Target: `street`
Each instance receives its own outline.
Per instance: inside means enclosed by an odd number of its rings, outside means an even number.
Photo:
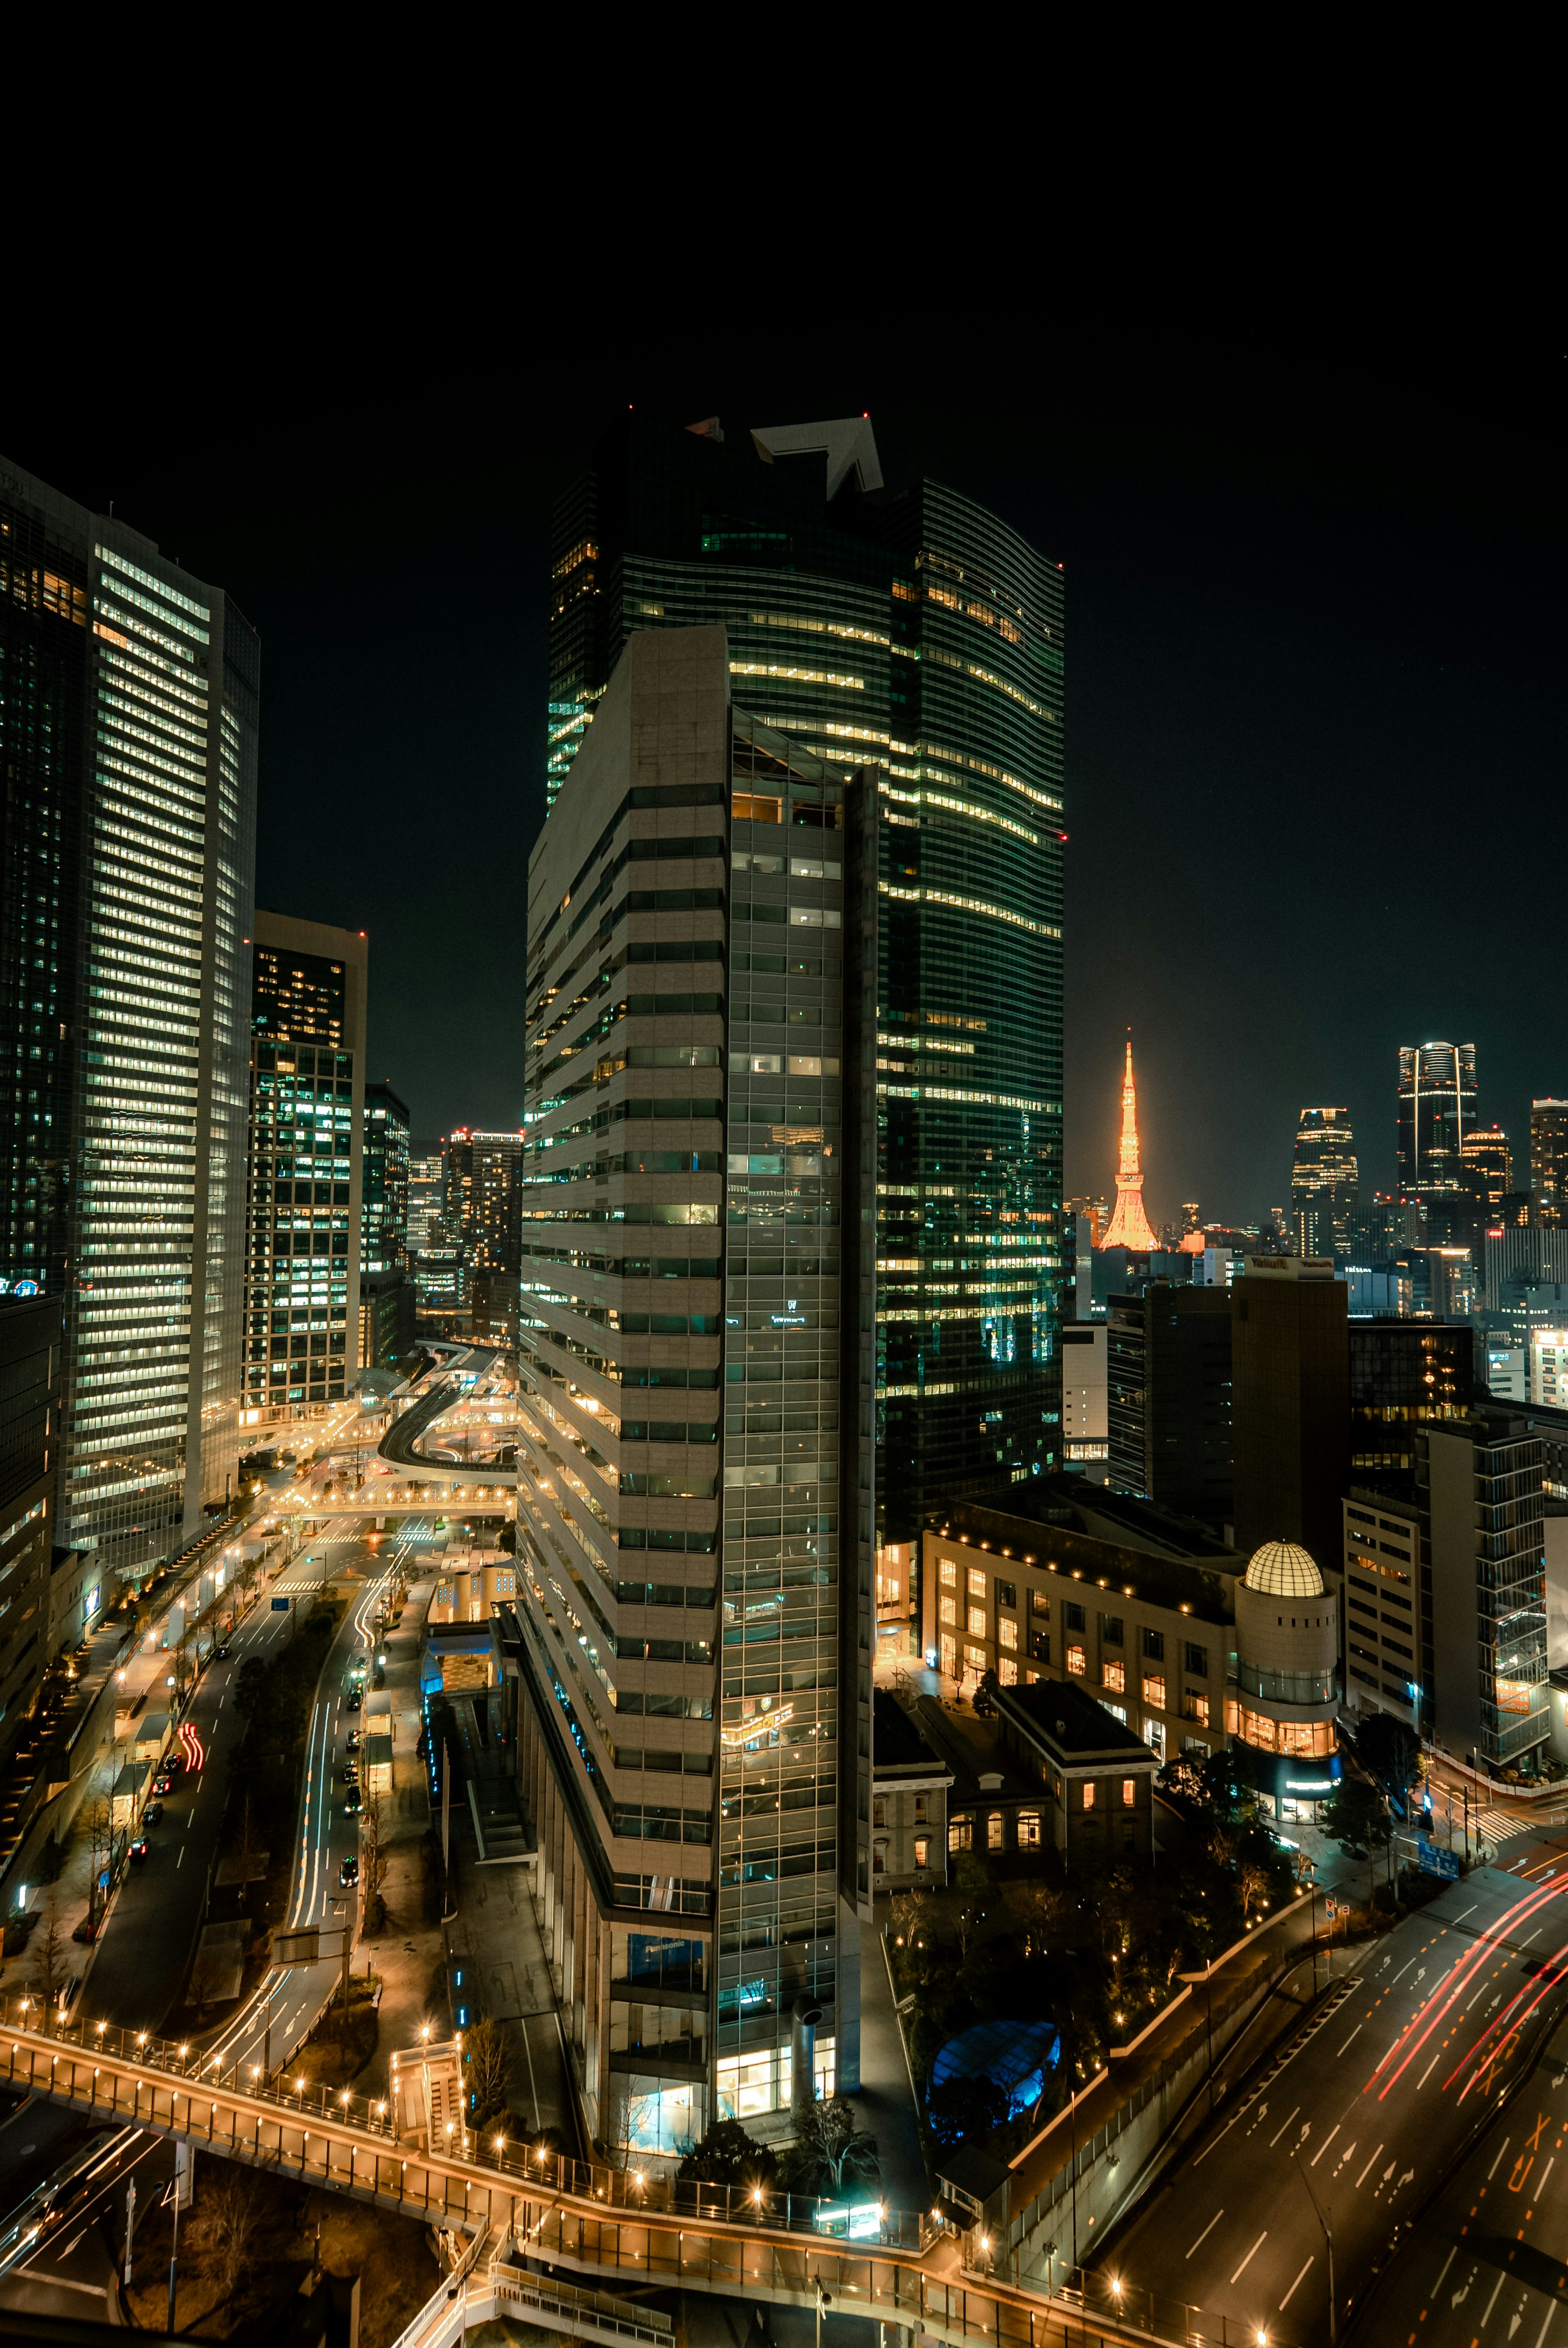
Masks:
[[[1536,1970],[1544,1957],[1568,1962],[1568,1872],[1555,1857],[1535,1881],[1481,1868],[1357,1955],[1353,1993],[1304,2041],[1266,2069],[1098,2263],[1102,2274],[1255,2328],[1259,2338],[1316,2342],[1328,2337],[1329,2235],[1339,2313],[1399,2223],[1409,2223],[1491,2102],[1532,2062],[1563,2005],[1558,1973]]]

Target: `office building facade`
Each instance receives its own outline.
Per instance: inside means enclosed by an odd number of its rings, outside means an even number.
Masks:
[[[387,1081],[364,1085],[362,1159],[361,1267],[363,1272],[386,1274],[403,1270],[409,1213],[409,1190],[412,1159],[410,1112]]]
[[[524,1777],[543,1849],[546,1936],[567,1993],[593,2134],[630,2157],[676,2154],[717,2117],[787,2112],[796,2061],[826,2084],[858,2084],[859,1936],[869,1917],[876,1164],[860,1134],[874,1115],[876,889],[849,881],[866,854],[876,777],[832,767],[730,705],[730,652],[722,628],[641,633],[629,644],[531,862],[528,980],[528,1076],[519,1374],[518,1642]],[[803,2000],[822,2013],[813,2053],[795,2012]]]
[[[0,996],[10,1011],[0,1062],[0,1210],[7,1219],[4,1278],[32,1282],[64,1303],[57,1541],[97,1552],[107,1578],[138,1575],[177,1547],[231,1490],[238,1453],[244,1238],[245,1054],[260,675],[259,640],[222,592],[192,576],[125,523],[90,513],[18,468],[0,463],[0,726],[9,792],[4,880],[0,880]]]
[[[1421,1518],[1411,1474],[1409,1497],[1354,1485],[1342,1503],[1345,1684],[1347,1701],[1353,1712],[1387,1711],[1425,1735],[1431,1731],[1434,1659],[1430,1566],[1421,1564]]]
[[[364,934],[258,910],[255,918],[251,1086],[248,1278],[245,1301],[245,1407],[247,1426],[343,1399],[359,1363],[364,1061],[368,951]]]
[[[1225,1286],[1177,1286],[1153,1281],[1141,1296],[1112,1298],[1106,1340],[1108,1479],[1112,1487],[1212,1524],[1228,1521],[1234,1507],[1234,1441],[1232,1392],[1232,1291]]]
[[[1466,1133],[1460,1144],[1461,1180],[1491,1214],[1496,1212],[1513,1189],[1512,1154],[1505,1131],[1495,1123],[1490,1127],[1476,1127]]]
[[[1493,1770],[1525,1765],[1550,1738],[1544,1574],[1543,1450],[1541,1437],[1521,1417],[1486,1413],[1458,1424],[1422,1430],[1417,1491],[1424,1547],[1430,1551],[1433,1632],[1433,1715],[1435,1739],[1450,1752]]]
[[[1551,1227],[1568,1225],[1568,1100],[1548,1097],[1532,1100],[1531,1115],[1531,1189],[1534,1212],[1539,1220]]]
[[[938,484],[922,480],[901,496],[884,489],[872,427],[863,418],[723,436],[713,419],[686,433],[633,414],[621,420],[558,510],[552,545],[550,792],[559,790],[622,647],[634,632],[723,623],[734,692],[746,709],[829,765],[870,760],[878,770],[875,849],[878,965],[866,986],[878,1020],[876,1366],[878,1542],[906,1545],[938,1494],[1009,1486],[1060,1459],[1061,1075],[1063,645],[1061,572],[995,517]],[[760,791],[763,819],[779,795]]]
[[[1255,1256],[1232,1292],[1235,1547],[1248,1556],[1272,1540],[1305,1547],[1320,1568],[1337,1559],[1341,1537],[1340,1500],[1348,1464],[1349,1426],[1347,1290],[1330,1260]]]
[[[1358,1171],[1348,1111],[1343,1107],[1304,1107],[1300,1113],[1295,1145],[1291,1186],[1291,1209],[1296,1253],[1304,1257],[1334,1257],[1341,1260],[1349,1252],[1352,1219],[1358,1200]]]
[[[1469,1323],[1444,1323],[1395,1316],[1354,1319],[1348,1324],[1349,1475],[1356,1485],[1381,1494],[1414,1499],[1418,1430],[1425,1425],[1468,1417],[1475,1403],[1475,1344]]]
[[[1091,1481],[1104,1481],[1109,1470],[1108,1383],[1108,1323],[1084,1320],[1062,1324],[1062,1429],[1066,1466],[1083,1472]]]
[[[0,1296],[0,1764],[10,1755],[37,1696],[52,1651],[49,1638],[53,1543],[56,1512],[54,1444],[57,1434],[63,1302],[58,1296],[7,1294]]]
[[[524,1133],[482,1132],[461,1128],[444,1144],[444,1192],[446,1214],[452,1240],[462,1246],[470,1272],[517,1274],[519,1262],[520,1176]]]
[[[1403,1202],[1430,1201],[1461,1189],[1462,1143],[1478,1121],[1476,1053],[1474,1045],[1430,1044],[1399,1048],[1397,1156],[1399,1196]]]

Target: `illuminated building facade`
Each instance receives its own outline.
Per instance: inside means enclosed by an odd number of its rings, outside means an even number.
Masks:
[[[368,949],[363,934],[257,910],[254,930],[245,1395],[247,1425],[342,1400],[359,1362],[364,1053]]]
[[[531,861],[518,1508],[519,1760],[541,1852],[544,1926],[574,2023],[592,2134],[630,2159],[674,2157],[722,2116],[784,2127],[799,2064],[826,2086],[858,2085],[860,1933],[869,1920],[876,1200],[876,1022],[869,997],[879,899],[857,875],[875,845],[876,769],[835,767],[732,706],[726,635],[716,626],[634,637]]]
[[[516,1275],[519,1262],[520,1173],[524,1141],[523,1132],[482,1132],[461,1128],[447,1139],[443,1149],[446,1213],[454,1241],[461,1245],[469,1272]]]
[[[365,1273],[390,1274],[403,1269],[408,1218],[411,1162],[411,1124],[408,1109],[386,1081],[368,1083],[364,1086],[361,1239],[361,1268]]]
[[[1490,1127],[1476,1127],[1465,1134],[1460,1145],[1462,1178],[1467,1187],[1490,1210],[1498,1211],[1513,1189],[1512,1155],[1505,1131],[1495,1124]]]
[[[1568,1100],[1542,1098],[1532,1100],[1531,1117],[1531,1189],[1536,1219],[1545,1226],[1568,1225]]]
[[[1550,1737],[1544,1572],[1543,1446],[1522,1417],[1483,1413],[1469,1420],[1419,1430],[1417,1498],[1433,1625],[1433,1725],[1430,1732],[1448,1751],[1493,1768],[1525,1764]]]
[[[1358,1172],[1348,1112],[1345,1107],[1305,1107],[1301,1109],[1295,1146],[1292,1182],[1293,1251],[1303,1257],[1345,1256],[1349,1252],[1351,1219],[1358,1202]]]
[[[592,469],[561,500],[553,523],[549,777],[553,805],[625,643],[638,631],[723,624],[733,690],[743,705],[827,766],[867,760],[877,768],[876,861],[877,1070],[867,1116],[876,1137],[876,1541],[902,1546],[941,1497],[1009,1487],[1060,1463],[1061,1218],[1063,590],[1062,573],[998,518],[937,482],[886,489],[870,421],[860,417],[724,435],[715,418],[686,432],[632,413],[596,449]]]
[[[1397,1133],[1398,1190],[1402,1202],[1430,1201],[1463,1189],[1462,1143],[1479,1120],[1475,1045],[1432,1043],[1399,1048]]]
[[[1125,1047],[1122,1121],[1115,1208],[1100,1244],[1102,1248],[1123,1247],[1140,1253],[1153,1251],[1159,1245],[1143,1207],[1132,1052],[1130,1034]]]
[[[1226,1726],[1234,1741],[1246,1750],[1264,1813],[1284,1819],[1316,1819],[1317,1803],[1332,1795],[1340,1773],[1334,1723],[1339,1705],[1338,1603],[1312,1555],[1298,1544],[1276,1539],[1258,1546],[1235,1586],[1235,1658],[1226,1700]]]
[[[180,1544],[232,1488],[238,1452],[244,1237],[245,1061],[260,664],[258,638],[220,591],[193,577],[125,523],[90,513],[18,468],[0,463],[0,736],[9,796],[0,907],[0,1207],[7,1250],[0,1278],[33,1282],[65,1306],[56,1540],[99,1553],[103,1581],[147,1570]]]

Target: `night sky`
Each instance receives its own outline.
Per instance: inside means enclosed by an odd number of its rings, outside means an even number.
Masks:
[[[1546,356],[1479,375],[1245,343],[1140,347],[1086,335],[1081,354],[987,376],[874,361],[857,374],[842,329],[824,373],[735,372],[734,343],[555,373],[548,417],[526,406],[514,368],[423,379],[383,364],[320,381],[257,374],[189,431],[134,397],[73,421],[44,394],[10,399],[0,449],[75,498],[121,515],[234,597],[263,638],[259,902],[370,933],[371,1069],[404,1092],[419,1137],[518,1116],[527,856],[542,813],[548,509],[605,422],[629,400],[682,422],[716,411],[728,427],[871,411],[888,478],[925,469],[990,506],[1066,566],[1068,680],[1067,1187],[1112,1188],[1122,1031],[1135,1034],[1148,1201],[1157,1221],[1194,1197],[1208,1219],[1255,1220],[1286,1196],[1295,1116],[1304,1102],[1349,1106],[1367,1189],[1392,1179],[1396,1045],[1432,1038],[1477,1043],[1483,1113],[1524,1144],[1531,1093],[1568,1093],[1562,902],[1564,843],[1563,459]]]

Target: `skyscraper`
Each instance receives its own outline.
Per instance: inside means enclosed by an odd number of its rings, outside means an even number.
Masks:
[[[523,1132],[487,1132],[460,1128],[445,1144],[446,1200],[449,1231],[463,1248],[471,1271],[517,1274],[519,1259],[520,1172],[524,1141]]]
[[[1303,1257],[1345,1257],[1349,1251],[1351,1219],[1358,1200],[1358,1174],[1348,1110],[1343,1107],[1305,1107],[1300,1111],[1292,1172],[1292,1202],[1296,1251]]]
[[[1398,1189],[1402,1202],[1425,1201],[1460,1190],[1463,1141],[1479,1119],[1475,1045],[1430,1043],[1419,1046],[1399,1046],[1397,1131]]]
[[[1335,1564],[1344,1538],[1340,1507],[1350,1450],[1347,1284],[1334,1276],[1331,1263],[1292,1257],[1254,1256],[1233,1291],[1233,1399],[1235,1547],[1245,1555],[1271,1539],[1300,1543],[1317,1560]]]
[[[1122,1121],[1115,1208],[1101,1244],[1103,1248],[1122,1247],[1141,1251],[1152,1251],[1158,1245],[1143,1203],[1139,1138],[1136,1118],[1136,1094],[1130,1032],[1125,1047]]]
[[[361,1260],[363,1272],[389,1273],[404,1269],[408,1219],[411,1158],[411,1123],[408,1109],[386,1080],[364,1085]]]
[[[246,1423],[343,1399],[358,1362],[367,948],[364,934],[257,910],[256,915],[251,1056],[250,1220],[246,1322]]]
[[[1537,1220],[1548,1225],[1568,1224],[1568,1100],[1547,1097],[1532,1100],[1531,1117],[1531,1188]]]
[[[1495,1212],[1513,1189],[1512,1155],[1505,1131],[1495,1123],[1490,1127],[1476,1127],[1466,1133],[1460,1146],[1462,1179],[1489,1210]]]
[[[748,710],[827,765],[871,760],[880,772],[871,838],[880,908],[877,969],[866,981],[880,1041],[875,1081],[876,1273],[877,1542],[907,1542],[941,1496],[1009,1485],[1057,1463],[1061,1454],[1058,1323],[1062,1251],[1061,1219],[1063,596],[1062,573],[998,518],[942,485],[920,479],[901,494],[884,487],[872,425],[864,417],[724,435],[715,418],[685,431],[630,413],[606,437],[554,516],[550,653],[549,792],[559,793],[624,644],[635,631],[723,623],[733,689]],[[822,814],[801,798],[794,821],[815,829]],[[759,791],[764,812],[783,797]]]
[[[126,523],[91,513],[15,466],[0,464],[0,749],[7,783],[0,898],[0,1194],[8,1279],[27,1278],[65,1303],[57,1538],[101,1552],[105,1581],[148,1569],[180,1542],[232,1487],[238,1448],[244,1247],[245,1070],[260,665],[258,639],[221,591],[190,575]]]
[[[850,777],[732,705],[725,632],[709,627],[638,635],[626,649],[530,864],[528,970],[528,1077],[519,1378],[518,1641],[520,1760],[543,1859],[541,1892],[551,1959],[575,1984],[571,2011],[592,2135],[628,2158],[678,2153],[715,2118],[784,2110],[805,2065],[828,2086],[858,2085],[860,1934],[868,1920],[876,1156],[876,769]]]

